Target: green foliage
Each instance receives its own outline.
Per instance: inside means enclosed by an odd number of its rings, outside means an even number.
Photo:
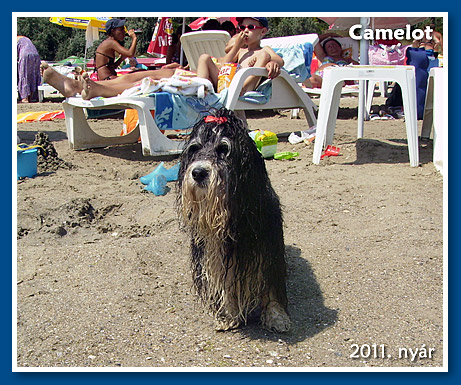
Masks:
[[[270,28],[267,37],[271,37],[290,36],[302,34],[317,33],[317,34],[322,33],[320,32],[329,26],[326,23],[316,18],[304,17],[280,17],[276,18],[272,17],[273,18],[268,18]]]
[[[18,18],[17,23],[18,35],[27,36],[33,43],[37,49],[42,60],[53,61],[61,60],[68,56],[74,55],[77,53],[72,53],[66,56],[67,51],[72,52],[70,49],[75,49],[74,43],[70,48],[70,43],[75,39],[74,34],[75,29],[65,28],[49,22],[49,18],[27,17],[29,18]],[[81,30],[77,32],[83,33],[83,43],[84,41],[84,31]]]
[[[127,28],[132,29],[141,29],[142,33],[137,33],[137,51],[136,56],[145,55],[153,34],[157,20],[157,18],[147,17],[138,17],[134,18],[129,16],[126,21]],[[130,41],[132,39],[127,39]]]
[[[435,26],[435,31],[439,32],[443,34],[443,18],[441,17],[436,17],[432,18],[429,18],[420,23],[416,24],[413,28],[413,29],[417,28],[422,29],[424,29],[424,27],[429,25],[433,23]]]
[[[40,17],[29,17],[25,18],[17,18],[18,35],[28,36],[36,47],[42,60],[51,61],[58,61],[74,55],[84,57],[85,51],[85,30],[74,28],[64,27],[51,23],[48,18]],[[151,40],[157,18],[137,17],[139,18],[126,18],[128,29],[140,29],[144,32],[138,34],[137,55],[145,54],[148,46]],[[97,47],[106,37],[105,33],[100,33],[100,39],[94,42],[93,46],[88,49],[87,58],[92,58]],[[127,41],[131,41],[128,37]]]

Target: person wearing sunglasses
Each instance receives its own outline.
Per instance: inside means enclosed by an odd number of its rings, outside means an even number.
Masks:
[[[226,56],[219,58],[213,58],[207,54],[201,55],[198,62],[197,71],[197,76],[210,80],[216,89],[218,80],[219,71],[222,65],[226,63],[238,63],[241,68],[252,67],[262,67],[267,69],[268,73],[268,77],[272,79],[278,76],[281,68],[284,64],[283,59],[279,56],[269,47],[261,47],[261,40],[268,31],[268,20],[264,17],[237,17],[238,27],[237,32],[230,40],[226,48]],[[246,79],[242,89],[242,93],[256,89],[261,77],[251,76]]]

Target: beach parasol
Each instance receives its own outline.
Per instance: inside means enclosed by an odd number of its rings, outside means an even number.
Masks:
[[[168,48],[172,43],[173,28],[172,21],[171,17],[162,17],[158,19],[157,24],[156,24],[152,38],[147,50],[147,53],[158,56],[162,57],[166,56]]]
[[[76,28],[83,29],[87,29],[87,27],[95,27],[102,31],[105,31],[105,23],[112,17],[50,17],[49,20],[50,22],[66,27]]]
[[[105,23],[112,17],[50,17],[49,20],[52,23],[60,25],[66,27],[82,29],[86,30],[86,34],[85,55],[84,59],[86,62],[86,57],[87,49],[92,46],[94,41],[99,39],[99,31],[105,31]]]

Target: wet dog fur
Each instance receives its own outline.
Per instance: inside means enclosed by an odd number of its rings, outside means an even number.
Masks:
[[[261,312],[261,323],[264,328],[278,332],[286,332],[290,326],[290,320],[287,314],[286,269],[282,213],[279,199],[272,187],[265,166],[265,162],[243,124],[232,112],[223,108],[210,113],[211,119],[203,118],[194,126],[180,159],[177,204],[181,221],[191,236],[191,267],[195,291],[214,316],[217,330],[230,330],[246,323],[249,315],[258,308]]]

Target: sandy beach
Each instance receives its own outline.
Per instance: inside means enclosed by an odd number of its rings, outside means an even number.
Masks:
[[[432,163],[432,140],[420,141],[420,167],[412,168],[409,164],[404,119],[365,122],[365,137],[357,141],[357,98],[342,98],[333,145],[340,147],[340,156],[324,158],[319,166],[312,163],[313,144],[291,145],[286,139],[288,133],[307,129],[305,119],[290,119],[288,112],[252,112],[247,114],[250,129],[268,129],[281,136],[277,151],[297,151],[300,155],[292,160],[265,160],[271,181],[283,204],[285,241],[288,270],[288,307],[293,327],[287,334],[276,334],[261,329],[257,319],[251,319],[245,327],[229,332],[215,332],[211,315],[205,312],[193,293],[189,271],[189,240],[179,225],[175,208],[175,183],[169,183],[170,190],[163,197],[144,191],[139,179],[153,170],[161,160],[142,156],[140,144],[79,151],[69,149],[64,120],[18,124],[18,134],[22,142],[33,143],[36,133],[46,133],[63,161],[40,172],[35,178],[17,181],[17,367],[127,367],[168,368],[183,367],[216,368],[256,368],[367,367],[442,367],[444,358],[443,285],[443,178]],[[49,100],[43,103],[18,104],[18,112],[60,110],[61,102]],[[121,119],[100,119],[92,124],[103,132],[120,132]],[[166,168],[176,164],[176,158],[165,161]],[[374,98],[374,104],[384,104],[384,98]]]

